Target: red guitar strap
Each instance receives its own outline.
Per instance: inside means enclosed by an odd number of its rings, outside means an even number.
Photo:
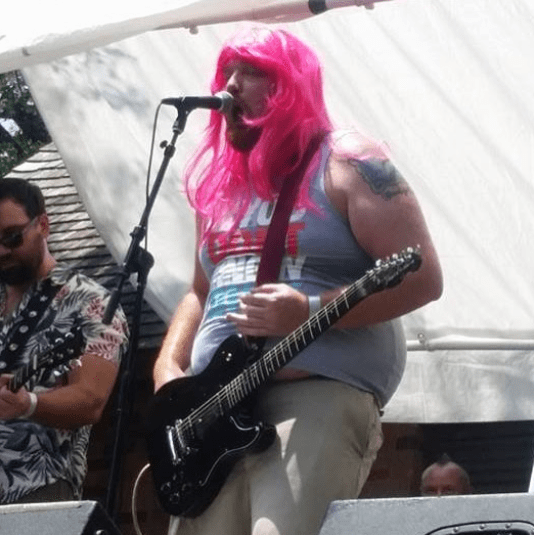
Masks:
[[[307,168],[313,156],[318,149],[324,137],[323,135],[319,135],[311,140],[299,166],[287,177],[282,186],[267,233],[263,248],[256,279],[256,286],[263,284],[278,281],[281,263],[285,250],[285,244],[289,220],[299,188]]]
[[[256,278],[256,286],[277,281],[279,278],[282,259],[286,248],[285,245],[288,226],[294,203],[306,170],[324,138],[324,135],[318,135],[311,140],[299,166],[288,176],[282,185],[268,229],[264,244]],[[261,349],[266,339],[257,337],[248,337],[248,343],[257,350]]]

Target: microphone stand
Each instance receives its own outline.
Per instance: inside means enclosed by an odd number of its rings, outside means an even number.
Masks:
[[[132,273],[138,273],[138,280],[133,320],[130,335],[130,341],[128,351],[120,366],[117,403],[115,431],[111,462],[105,499],[105,509],[111,519],[116,519],[117,513],[116,499],[117,495],[117,488],[121,473],[124,445],[129,423],[130,411],[133,404],[134,394],[134,383],[132,379],[137,357],[143,297],[149,270],[154,265],[153,256],[139,245],[146,235],[148,219],[168,166],[175,153],[175,144],[178,136],[184,131],[187,118],[190,110],[177,105],[178,115],[172,127],[173,135],[170,143],[164,145],[164,156],[162,162],[139,223],[131,233],[132,240],[123,265],[118,284],[112,293],[104,314],[103,323],[107,325],[111,322],[119,302],[123,285]]]

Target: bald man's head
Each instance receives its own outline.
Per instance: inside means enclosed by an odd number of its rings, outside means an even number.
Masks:
[[[441,460],[429,466],[423,473],[421,480],[421,495],[426,496],[457,495],[466,494],[470,494],[472,490],[469,477],[466,471],[460,466],[450,460]]]

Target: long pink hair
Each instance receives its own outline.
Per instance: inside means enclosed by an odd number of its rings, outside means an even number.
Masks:
[[[232,214],[232,226],[229,230],[233,230],[247,210],[254,195],[266,200],[272,200],[276,195],[280,186],[280,180],[297,167],[311,139],[316,136],[331,133],[333,128],[324,103],[322,70],[317,56],[308,46],[291,34],[283,30],[256,26],[239,33],[224,44],[217,62],[216,72],[211,84],[211,91],[215,93],[226,88],[224,69],[232,61],[244,61],[266,72],[273,85],[274,89],[267,102],[267,112],[261,117],[248,123],[262,128],[258,142],[249,153],[238,152],[226,139],[224,133],[224,119],[220,113],[212,112],[202,143],[185,171],[185,181],[188,198],[192,206],[202,218],[204,223],[203,231],[204,235]],[[313,206],[308,194],[309,187],[303,187],[297,203],[298,207]],[[304,177],[303,185],[307,186],[319,159],[317,154]]]

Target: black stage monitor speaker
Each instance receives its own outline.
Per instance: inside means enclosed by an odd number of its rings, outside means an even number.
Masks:
[[[0,506],[0,535],[121,535],[118,529],[98,502],[88,501],[72,501],[65,502],[18,504]]]
[[[327,512],[319,535],[534,535],[534,494],[523,494],[506,494],[405,498],[348,500],[332,502]]]

